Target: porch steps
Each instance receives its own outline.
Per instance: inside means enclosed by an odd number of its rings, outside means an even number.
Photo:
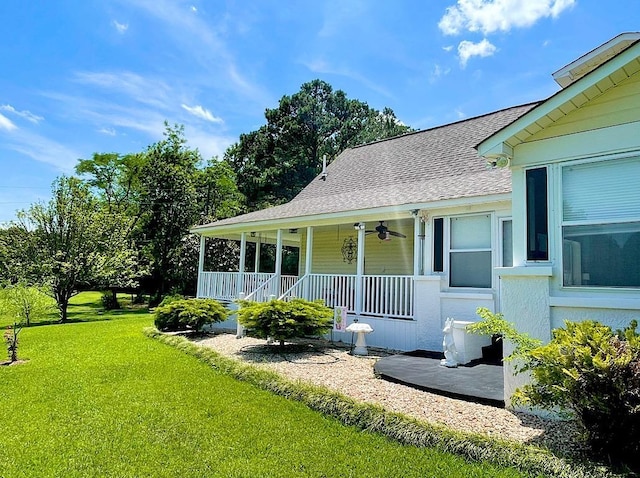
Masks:
[[[492,365],[476,361],[469,364],[455,368],[449,368],[439,365],[443,354],[435,352],[417,351],[385,357],[378,360],[374,367],[375,372],[383,379],[433,393],[473,402],[504,408],[504,387],[503,368],[499,365]]]

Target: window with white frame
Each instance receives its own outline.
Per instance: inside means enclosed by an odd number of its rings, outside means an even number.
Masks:
[[[501,253],[501,258],[500,265],[503,267],[513,267],[513,234],[512,218],[508,218],[506,219],[500,219]]]
[[[562,280],[564,286],[599,287],[621,287],[640,288],[640,187],[637,182],[640,177],[640,157],[568,165],[562,168],[562,197],[563,201],[562,222]]]
[[[492,284],[492,251],[491,228],[491,214],[486,214],[478,215],[453,217],[449,218],[450,229],[449,234],[449,286],[454,287],[490,288]]]

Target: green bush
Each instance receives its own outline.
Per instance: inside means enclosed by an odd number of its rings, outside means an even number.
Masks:
[[[560,408],[573,414],[584,429],[586,438],[593,451],[599,456],[620,463],[626,463],[637,469],[640,463],[640,338],[636,330],[637,324],[634,320],[626,330],[615,332],[609,327],[594,321],[586,321],[578,323],[565,322],[565,327],[553,331],[553,337],[550,343],[531,350],[524,369],[531,372],[532,382],[515,393],[515,403],[537,406],[547,409]]]
[[[103,306],[105,310],[115,310],[120,309],[120,305],[115,294],[111,291],[106,291],[102,293],[101,300]]]
[[[169,304],[156,308],[155,313],[155,325],[159,330],[166,331],[176,331],[189,330],[200,331],[205,325],[223,321],[228,317],[228,311],[218,301],[211,299],[178,299],[170,302]]]
[[[640,470],[640,337],[636,331],[637,324],[634,320],[626,330],[615,332],[609,327],[594,321],[572,322],[567,321],[564,328],[554,329],[551,342],[544,345],[519,332],[499,314],[494,314],[485,309],[477,309],[483,320],[468,328],[477,333],[500,333],[516,347],[509,359],[517,358],[516,373],[531,372],[531,382],[517,390],[512,397],[513,404],[536,407],[557,412],[575,418],[583,429],[585,439],[597,457]]]
[[[239,301],[240,307],[238,314],[238,319],[241,325],[245,326],[253,335],[262,338],[270,337],[279,341],[282,347],[285,340],[297,337],[321,335],[331,329],[333,321],[333,310],[323,305],[323,301],[308,301],[301,299],[292,299],[291,301],[275,300],[265,302]]]
[[[159,304],[160,307],[165,306],[171,303],[176,301],[185,299],[186,298],[184,295],[178,294],[171,294],[164,296],[162,300]]]

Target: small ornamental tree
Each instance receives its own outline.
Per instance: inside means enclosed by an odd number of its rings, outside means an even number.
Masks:
[[[331,329],[333,321],[333,310],[323,305],[323,301],[308,301],[301,299],[292,299],[291,301],[275,300],[265,302],[239,301],[240,306],[238,317],[240,324],[247,328],[254,335],[261,338],[266,338],[270,337],[279,342],[280,346],[284,346],[285,340],[297,337],[321,335]]]
[[[49,296],[46,288],[42,287],[30,286],[23,282],[19,282],[16,284],[9,284],[0,290],[0,303],[3,309],[23,323],[28,327],[31,325],[32,320],[37,319],[54,311],[56,307],[55,301]]]
[[[18,361],[18,335],[22,328],[22,323],[14,322],[13,326],[8,326],[5,330],[4,335],[4,339],[7,349],[8,359],[10,363]]]
[[[228,311],[224,308],[220,302],[212,299],[179,299],[172,301],[165,305],[156,308],[155,313],[155,326],[162,331],[177,331],[188,330],[199,331],[206,325],[213,323],[224,321],[228,315]]]

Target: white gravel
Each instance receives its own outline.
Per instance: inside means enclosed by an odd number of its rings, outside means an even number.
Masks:
[[[391,354],[387,351],[369,348],[369,357],[350,356],[348,347],[323,341],[306,340],[286,345],[284,353],[279,353],[277,345],[267,346],[264,340],[247,337],[237,340],[235,334],[220,333],[203,338],[193,339],[198,344],[212,348],[223,355],[273,370],[287,377],[331,388],[359,401],[381,405],[388,410],[402,413],[422,421],[444,425],[452,429],[476,433],[508,440],[545,446],[555,451],[571,454],[581,450],[576,441],[576,427],[570,422],[547,419],[532,415],[446,397],[377,378],[372,367],[380,357]]]

